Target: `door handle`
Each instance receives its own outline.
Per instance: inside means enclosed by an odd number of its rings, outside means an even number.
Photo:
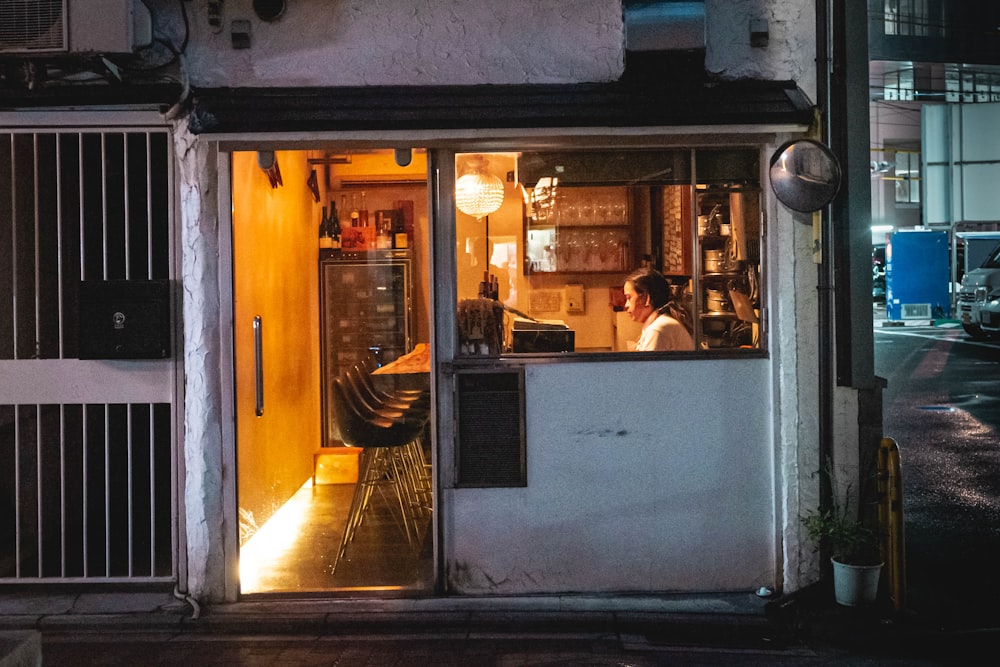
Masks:
[[[255,401],[255,413],[257,417],[262,417],[264,409],[263,359],[262,342],[262,318],[256,315],[253,320],[254,350]]]

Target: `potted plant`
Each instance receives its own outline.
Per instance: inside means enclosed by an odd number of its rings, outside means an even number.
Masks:
[[[842,506],[835,503],[832,508],[809,513],[801,519],[808,533],[822,553],[830,554],[833,571],[835,597],[838,604],[849,606],[860,606],[874,602],[877,596],[879,577],[883,565],[876,532],[866,526],[847,509],[849,502]]]

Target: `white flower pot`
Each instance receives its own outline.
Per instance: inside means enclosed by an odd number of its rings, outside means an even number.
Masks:
[[[879,579],[882,567],[882,563],[875,565],[853,565],[839,562],[832,558],[835,598],[837,603],[846,606],[861,606],[873,603],[877,598]]]

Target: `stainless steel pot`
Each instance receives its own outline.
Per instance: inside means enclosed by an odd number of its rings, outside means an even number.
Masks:
[[[704,271],[711,273],[725,272],[726,268],[726,254],[724,250],[704,250]]]
[[[728,312],[732,310],[731,304],[723,290],[708,288],[706,291],[706,307],[709,312]]]

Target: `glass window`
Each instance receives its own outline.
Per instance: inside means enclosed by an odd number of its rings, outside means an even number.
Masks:
[[[460,154],[456,156],[457,322],[460,355],[604,353],[663,350],[677,353],[716,350],[760,349],[761,214],[758,151],[754,149],[674,149],[670,150],[577,150]],[[648,275],[634,275],[643,268]]]
[[[931,36],[941,36],[943,28],[940,19],[932,16],[939,10],[929,7],[929,0],[884,0],[884,34],[889,35],[922,37]]]
[[[921,173],[920,169],[921,155],[919,151],[909,150],[899,150],[895,153],[894,162],[894,174],[890,178],[895,182],[895,203],[902,205],[915,205],[920,203],[920,187]]]

